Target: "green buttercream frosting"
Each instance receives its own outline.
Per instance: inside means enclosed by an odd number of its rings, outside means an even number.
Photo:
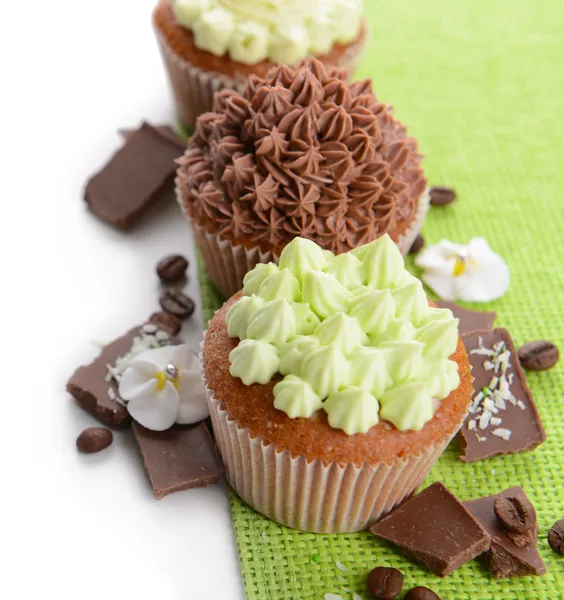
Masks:
[[[347,311],[353,299],[352,293],[339,283],[332,275],[318,271],[311,270],[305,273],[303,278],[302,297],[303,301],[308,302],[316,314],[321,318],[326,318],[331,316],[337,312],[342,312]]]
[[[421,430],[426,423],[432,419],[434,414],[433,405],[433,399],[427,383],[416,381],[402,384],[388,390],[381,396],[380,401],[381,406],[380,417],[389,421],[400,431],[412,430],[417,431]]]
[[[298,281],[288,269],[284,268],[269,276],[261,283],[258,295],[266,301],[275,300],[280,298],[284,298],[291,302],[299,302],[301,294],[300,285]]]
[[[249,339],[241,341],[235,349],[230,354],[230,372],[232,376],[240,378],[245,385],[251,385],[255,383],[264,384],[268,383],[276,372],[279,370],[279,359],[276,347],[262,340],[253,340]]]
[[[344,313],[336,313],[319,324],[314,333],[319,340],[321,346],[328,346],[333,344],[346,355],[368,341],[367,335],[363,332],[359,322],[355,317],[348,316]]]
[[[319,318],[311,309],[309,303],[292,303],[292,308],[294,312],[296,320],[297,335],[311,335],[320,323],[321,322]]]
[[[355,298],[351,304],[349,314],[357,318],[359,321],[363,331],[367,334],[375,336],[384,332],[387,328],[394,317],[396,309],[392,295],[389,289],[383,290],[368,290]]]
[[[349,290],[353,290],[363,286],[363,282],[361,270],[362,264],[355,256],[350,253],[345,253],[335,257],[325,268],[325,272],[334,276],[337,281],[343,286]]]
[[[277,265],[273,263],[269,263],[265,264],[259,263],[250,271],[245,276],[243,282],[244,286],[243,291],[245,295],[258,294],[261,285],[267,278],[279,272],[279,269]]]
[[[274,407],[284,412],[291,418],[308,418],[323,407],[323,403],[321,399],[315,392],[309,383],[300,378],[293,375],[289,375],[276,385],[273,390],[274,396]]]
[[[362,270],[365,284],[378,289],[383,289],[392,287],[404,277],[408,274],[404,268],[404,263],[403,258],[398,248],[387,234],[373,242],[367,245],[366,250],[361,250],[362,260]]]
[[[288,341],[288,339],[296,335],[296,320],[294,312],[289,302],[284,298],[267,302],[261,307],[250,317],[246,337],[251,339],[262,340],[280,346]]]
[[[349,364],[345,357],[335,344],[321,347],[309,353],[304,359],[301,370],[301,374],[306,381],[314,388],[321,398],[325,398],[331,394],[336,392],[347,384],[349,372]]]
[[[305,335],[301,335],[280,347],[279,351],[280,361],[280,371],[283,375],[287,375],[293,373],[299,374],[301,371],[303,360],[307,356],[313,351],[319,348],[319,341],[316,337]]]
[[[425,345],[424,353],[428,356],[442,358],[446,358],[456,351],[458,343],[458,319],[432,321],[423,326],[416,331],[415,339]]]
[[[287,268],[303,285],[304,275],[309,272],[314,272],[322,270],[328,263],[328,255],[323,249],[313,242],[309,240],[301,238],[296,238],[284,248],[280,256],[279,265],[281,269]]]
[[[430,308],[420,282],[405,270],[402,257],[389,236],[345,254],[335,257],[311,241],[297,238],[285,247],[280,258],[280,266],[259,264],[245,277],[243,295],[228,311],[226,321],[229,335],[241,339],[239,345],[230,355],[232,375],[241,378],[245,384],[267,383],[277,371],[285,378],[275,386],[275,407],[292,418],[312,416],[317,410],[325,410],[330,425],[350,435],[367,431],[381,420],[387,420],[400,430],[419,430],[432,418],[437,406],[459,385],[458,364],[448,359],[458,345],[458,322],[449,310]]]
[[[353,387],[349,387],[341,392],[337,392],[328,397],[323,406],[328,415],[328,422],[332,427],[341,429],[349,435],[360,433],[366,433],[368,430],[379,422],[379,402],[374,396],[363,388]]]
[[[254,295],[242,297],[238,302],[231,306],[226,316],[226,321],[228,328],[228,335],[231,337],[237,337],[241,339],[245,339],[250,318],[260,308],[266,303],[263,299]]]
[[[353,352],[350,357],[350,366],[349,381],[350,385],[365,389],[378,398],[383,392],[394,383],[388,365],[388,355],[392,353],[392,349],[377,347],[366,347],[362,346]]]

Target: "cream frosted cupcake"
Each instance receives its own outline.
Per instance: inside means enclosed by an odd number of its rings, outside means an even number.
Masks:
[[[224,88],[241,89],[250,75],[264,76],[275,63],[292,65],[313,54],[325,64],[351,70],[356,66],[365,43],[367,32],[362,16],[362,0],[160,0],[153,14],[153,23],[174,94],[179,115],[185,125],[193,127],[198,116],[212,108],[214,92]]]
[[[310,241],[297,238],[283,250],[279,264],[259,265],[246,276],[244,290],[230,299],[214,317],[205,338],[202,364],[213,426],[231,485],[248,504],[272,519],[295,529],[318,532],[346,532],[364,529],[415,491],[463,422],[472,396],[472,381],[467,355],[458,334],[458,323],[450,311],[430,306],[420,282],[404,269],[402,256],[389,237],[385,236],[372,243],[336,257]]]
[[[417,140],[407,135],[406,128],[394,118],[391,107],[375,98],[370,79],[352,83],[338,69],[325,67],[314,59],[296,68],[281,66],[270,71],[265,78],[256,77],[249,80],[242,94],[226,90],[217,94],[213,112],[202,115],[178,169],[177,192],[179,202],[190,222],[211,279],[226,299],[241,289],[244,275],[258,263],[277,260],[284,247],[295,237],[308,238],[335,254],[343,253],[387,233],[406,254],[422,225],[429,201]]]

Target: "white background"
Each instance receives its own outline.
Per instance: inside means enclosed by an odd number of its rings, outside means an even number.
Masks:
[[[154,122],[171,122],[172,108],[150,21],[154,0],[43,0],[19,1],[0,0],[0,163],[2,331],[0,409],[0,597],[7,600],[32,599],[86,600],[93,599],[241,599],[243,592],[225,485],[174,494],[159,502],[154,500],[133,438],[117,433],[112,447],[96,456],[80,456],[74,446],[78,433],[97,422],[71,403],[64,384],[77,365],[90,361],[97,352],[91,341],[110,341],[157,309],[158,284],[153,265],[167,252],[192,252],[188,229],[174,203],[153,213],[130,235],[119,233],[90,215],[83,200],[83,185],[88,176],[103,164],[120,143],[115,129],[148,119]],[[184,332],[195,346],[198,340],[198,326]],[[191,293],[196,293],[195,266],[192,261]]]

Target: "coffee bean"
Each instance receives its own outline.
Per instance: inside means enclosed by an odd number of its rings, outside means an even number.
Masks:
[[[155,325],[161,329],[168,331],[172,335],[176,335],[180,332],[182,325],[181,321],[172,314],[162,311],[151,315],[149,322]]]
[[[162,282],[166,283],[177,282],[181,280],[185,277],[185,273],[189,263],[187,259],[181,255],[169,255],[160,260],[157,266],[157,273]]]
[[[445,206],[451,204],[456,198],[456,193],[453,189],[443,186],[438,186],[430,188],[430,201],[431,205],[436,206]]]
[[[172,314],[172,315],[181,319],[185,319],[191,316],[195,309],[195,304],[193,300],[181,291],[175,290],[167,290],[160,296],[160,305],[165,312]]]
[[[386,567],[377,567],[370,572],[367,578],[367,587],[372,597],[378,600],[393,600],[398,597],[401,592],[403,584],[403,575],[398,569]]]
[[[539,340],[530,342],[522,346],[518,352],[519,361],[524,368],[531,370],[545,370],[550,368],[558,362],[559,358],[559,350],[555,345],[547,341]]]
[[[535,530],[536,524],[536,513],[534,507],[528,499],[521,493],[516,496],[507,498],[500,495],[494,502],[494,511],[498,519],[507,531],[515,534],[522,535],[527,534]]]
[[[439,596],[431,590],[425,587],[418,586],[408,591],[403,600],[441,600]]]
[[[113,442],[113,435],[111,431],[105,428],[99,427],[95,427],[93,428],[89,428],[83,431],[78,437],[76,441],[76,445],[79,451],[83,453],[96,453],[108,447]]]
[[[423,248],[425,244],[425,240],[421,234],[418,234],[409,250],[409,254],[413,254],[417,253]]]
[[[548,536],[548,541],[550,546],[553,551],[562,556],[564,556],[564,519],[559,519],[553,526],[550,530]]]

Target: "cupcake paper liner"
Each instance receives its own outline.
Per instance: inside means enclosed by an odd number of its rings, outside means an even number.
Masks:
[[[257,247],[250,249],[242,245],[234,245],[228,240],[222,239],[218,233],[210,233],[190,219],[195,241],[200,250],[205,263],[208,274],[215,287],[225,298],[229,298],[243,287],[243,279],[246,273],[251,270],[259,263],[277,262],[278,257],[269,251],[264,252]],[[427,190],[420,198],[415,218],[408,229],[401,235],[397,244],[403,255],[407,254],[415,238],[421,229],[429,207],[430,198]]]
[[[158,28],[154,27],[155,33],[165,66],[168,73],[179,117],[185,126],[193,128],[199,115],[212,110],[214,93],[222,89],[231,89],[242,92],[248,78],[247,74],[239,74],[232,77],[216,72],[204,70],[176,54]],[[365,34],[361,40],[349,45],[336,66],[353,72],[357,66],[369,35]]]
[[[221,406],[221,400],[217,399],[209,388],[202,372],[206,386],[207,397],[214,433],[223,461],[227,479],[239,496],[253,508],[267,517],[290,528],[317,533],[343,533],[363,530],[389,512],[417,490],[436,461],[462,425],[463,417],[458,427],[439,441],[418,454],[407,458],[397,459],[390,464],[342,464],[318,460],[308,461],[304,456],[293,456],[286,450],[279,450],[276,445],[238,425]]]

